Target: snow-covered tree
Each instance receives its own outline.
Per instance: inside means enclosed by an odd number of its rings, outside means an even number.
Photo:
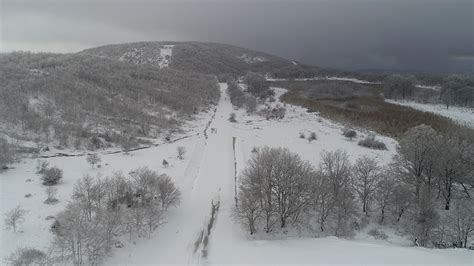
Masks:
[[[433,171],[435,164],[436,151],[438,138],[438,134],[430,126],[420,125],[415,127],[408,129],[399,141],[398,153],[395,157],[396,164],[400,170],[400,172],[406,172],[406,182],[413,185],[415,196],[418,198],[423,185],[431,187],[433,185]]]
[[[95,154],[91,154],[87,155],[86,159],[89,164],[91,164],[91,165],[93,169],[94,165],[99,164],[101,162],[101,158],[98,156],[100,155],[98,155],[94,153]]]
[[[367,216],[373,200],[374,192],[381,177],[381,169],[377,160],[366,156],[363,156],[356,161],[352,168],[352,184],[354,189],[358,195],[362,203],[362,210]]]
[[[28,211],[24,209],[19,205],[14,208],[6,212],[5,215],[4,220],[5,224],[8,228],[12,228],[14,232],[16,232],[18,225],[19,225],[24,222],[25,218],[25,214],[26,215]]]

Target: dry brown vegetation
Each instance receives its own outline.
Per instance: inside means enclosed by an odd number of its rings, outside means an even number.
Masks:
[[[319,81],[297,82],[286,81],[284,82],[276,82],[271,85],[289,89],[288,93],[282,95],[282,101],[292,104],[299,105],[308,108],[308,112],[320,112],[322,116],[339,122],[351,124],[355,126],[367,128],[388,136],[398,137],[408,129],[415,126],[422,124],[428,125],[443,134],[456,136],[474,143],[474,130],[468,128],[457,124],[450,119],[431,113],[419,111],[411,108],[385,102],[380,95],[382,88],[375,85],[355,84],[351,85],[346,82],[334,81]],[[329,89],[339,87],[332,94],[328,93]]]

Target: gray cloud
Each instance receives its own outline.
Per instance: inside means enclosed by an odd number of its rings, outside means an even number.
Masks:
[[[458,60],[453,54],[461,54],[468,58],[474,54],[473,1],[461,0],[444,1],[440,0],[317,0],[313,1],[255,0],[227,0],[124,1],[98,0],[94,1],[58,0],[17,1],[3,0],[0,5],[1,51],[24,50],[60,52],[74,52],[82,49],[105,44],[149,40],[192,40],[228,43],[268,52],[307,63],[329,67],[353,69],[395,69],[406,70],[451,71],[473,70],[474,61],[466,59]]]

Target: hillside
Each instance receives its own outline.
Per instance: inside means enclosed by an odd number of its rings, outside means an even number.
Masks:
[[[0,56],[0,134],[7,137],[13,143],[33,141],[35,148],[42,147],[41,143],[61,147],[95,149],[113,146],[118,144],[127,149],[134,146],[148,138],[155,138],[162,134],[168,134],[179,129],[179,124],[218,100],[219,94],[217,82],[214,76],[190,73],[167,68],[159,68],[148,65],[139,65],[83,54],[44,54],[14,53]]]
[[[167,46],[172,46],[172,54],[169,67],[174,69],[205,74],[214,74],[220,76],[225,74],[229,74],[235,76],[241,76],[250,71],[266,74],[278,78],[295,78],[312,77],[319,73],[320,69],[316,67],[305,65],[276,56],[239,47],[225,44],[196,42],[140,42],[133,43],[109,45],[88,49],[81,52],[81,54],[86,54],[132,62],[139,64],[147,64],[159,66],[161,50]]]

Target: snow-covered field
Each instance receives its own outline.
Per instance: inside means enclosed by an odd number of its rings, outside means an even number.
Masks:
[[[204,114],[188,126],[188,138],[172,143],[124,154],[102,155],[102,167],[92,169],[83,157],[61,157],[47,159],[50,163],[64,170],[64,181],[58,185],[60,203],[53,205],[42,204],[45,198],[44,189],[35,173],[36,160],[27,159],[6,172],[0,173],[1,214],[19,204],[29,211],[25,223],[18,228],[23,232],[14,233],[2,228],[0,256],[4,257],[19,246],[46,248],[52,236],[48,229],[53,220],[45,221],[46,216],[55,214],[64,207],[70,197],[74,182],[85,174],[106,176],[115,171],[127,172],[137,167],[146,166],[172,177],[182,192],[182,204],[168,213],[165,224],[160,227],[150,239],[124,240],[125,247],[114,250],[114,255],[106,260],[106,264],[237,264],[359,264],[363,265],[402,264],[417,264],[472,265],[474,252],[463,249],[451,249],[441,250],[412,247],[398,237],[392,236],[386,241],[376,240],[366,235],[359,236],[354,240],[345,240],[332,237],[316,238],[309,235],[268,240],[255,239],[232,220],[231,213],[235,194],[233,138],[235,138],[235,156],[237,163],[237,172],[241,171],[250,157],[252,148],[265,145],[286,147],[317,166],[322,150],[346,149],[352,161],[362,155],[379,157],[383,162],[388,162],[394,153],[396,142],[391,138],[376,136],[387,144],[388,151],[368,150],[357,145],[357,140],[349,141],[341,135],[342,126],[322,118],[299,107],[287,106],[287,116],[281,121],[268,121],[258,116],[249,116],[242,110],[235,111],[225,93],[226,84],[221,84],[222,95],[210,127],[216,129],[215,133],[209,130],[207,139],[203,133],[206,123],[211,119],[212,113]],[[220,202],[216,223],[209,240],[207,259],[201,256],[202,246],[195,251],[195,243],[201,232],[207,225],[211,212],[211,203]],[[318,139],[312,142],[298,138],[300,133],[316,132]],[[176,158],[177,146],[184,146],[187,152],[183,161]],[[228,118],[231,111],[237,114],[237,123],[229,123]],[[161,163],[164,158],[171,164],[164,169]],[[359,132],[359,139],[368,132]],[[284,92],[280,89],[276,89],[278,95]],[[23,197],[31,192],[32,198]]]
[[[387,102],[401,105],[410,107],[421,111],[434,113],[451,119],[462,125],[465,125],[469,127],[474,128],[474,108],[460,107],[452,106],[447,109],[445,105],[439,104],[427,104],[419,103],[411,101],[399,101],[387,100]]]

